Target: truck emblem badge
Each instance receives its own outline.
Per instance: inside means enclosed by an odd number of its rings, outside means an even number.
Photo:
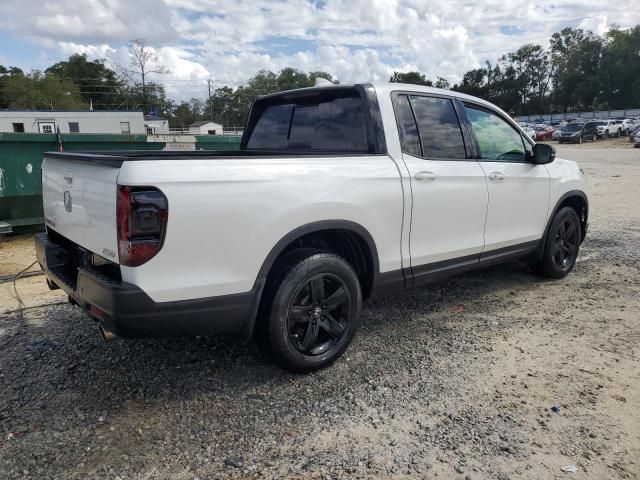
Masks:
[[[72,200],[70,191],[64,191],[64,201],[65,209],[68,213],[72,211]]]

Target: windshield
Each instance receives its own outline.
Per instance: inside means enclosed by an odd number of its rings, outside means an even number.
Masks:
[[[576,132],[582,130],[582,124],[569,124],[564,127],[563,128],[564,131],[572,132]]]

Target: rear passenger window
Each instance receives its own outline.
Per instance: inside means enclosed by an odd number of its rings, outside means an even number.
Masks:
[[[466,159],[464,142],[459,121],[452,102],[450,99],[422,96],[411,96],[410,100],[417,123],[423,153],[422,157],[437,159]]]
[[[395,106],[395,112],[402,149],[404,153],[415,156],[422,156],[422,152],[417,127],[415,121],[407,95],[400,95],[396,97]]]

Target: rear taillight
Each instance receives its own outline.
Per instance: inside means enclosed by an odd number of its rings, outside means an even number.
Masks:
[[[119,257],[121,265],[135,267],[143,264],[156,255],[162,247],[165,235],[168,216],[168,204],[167,199],[163,193],[154,187],[141,187],[119,186],[117,200],[117,222]]]

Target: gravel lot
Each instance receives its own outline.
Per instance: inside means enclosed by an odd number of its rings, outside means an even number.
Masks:
[[[528,272],[524,265],[513,264],[467,275],[369,303],[364,310],[364,324],[345,357],[328,370],[305,376],[283,372],[265,361],[252,346],[229,339],[120,340],[105,345],[92,324],[77,309],[62,304],[25,310],[23,317],[11,311],[18,305],[11,284],[0,285],[0,360],[0,478],[179,478],[288,478],[311,479],[348,478],[640,478],[640,152],[619,139],[577,146],[560,146],[558,156],[578,160],[591,180],[591,229],[574,273],[562,281],[544,281]],[[14,272],[34,260],[30,239],[17,238],[0,245],[0,276]],[[58,292],[47,292],[42,276],[20,280],[16,285],[27,307],[63,300]],[[576,465],[576,473],[562,473],[562,466]]]

